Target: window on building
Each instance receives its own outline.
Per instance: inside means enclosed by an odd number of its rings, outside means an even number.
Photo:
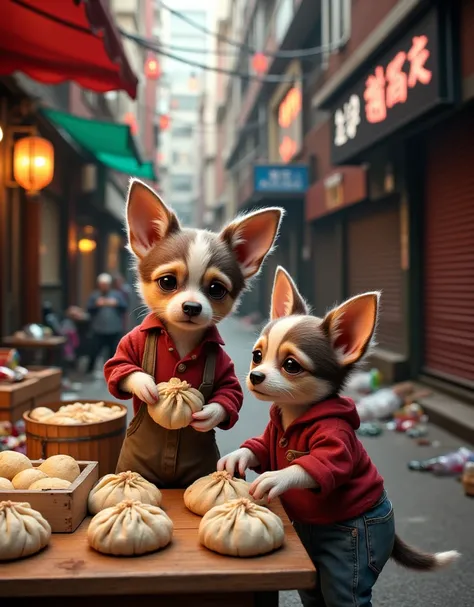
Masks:
[[[173,95],[171,98],[171,108],[175,110],[190,111],[197,111],[199,108],[199,95]]]
[[[352,5],[351,0],[323,0],[321,13],[322,15],[322,43],[323,47],[336,48],[343,47],[347,42],[350,36],[351,26],[351,15]],[[331,51],[327,51],[324,58],[326,62]]]
[[[188,192],[192,191],[193,183],[193,176],[189,174],[176,174],[171,176],[171,187],[172,191],[177,192]]]
[[[293,0],[280,0],[275,13],[275,33],[276,41],[279,45],[284,38],[287,32],[289,26],[293,18],[294,14],[294,5]]]
[[[191,165],[191,154],[188,152],[177,151],[173,151],[172,154],[172,160],[173,164],[190,165]]]
[[[184,138],[191,138],[193,133],[193,129],[192,126],[186,125],[188,126],[176,126],[172,127],[172,135],[173,137]]]

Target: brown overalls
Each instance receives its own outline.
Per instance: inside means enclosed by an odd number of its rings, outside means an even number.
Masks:
[[[157,424],[149,415],[147,404],[142,402],[138,411],[132,420],[127,430],[116,469],[117,473],[128,470],[139,473],[146,479],[161,488],[185,488],[199,478],[215,471],[219,455],[215,437],[215,429],[208,432],[198,432],[190,426],[177,430],[168,430]],[[206,359],[202,382],[199,389],[207,403],[213,392],[215,370],[217,355],[217,344],[207,343]],[[143,371],[156,378],[158,331],[153,330],[148,332],[145,344],[142,365]]]

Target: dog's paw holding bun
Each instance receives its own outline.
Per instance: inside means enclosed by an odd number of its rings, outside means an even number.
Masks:
[[[199,390],[195,389],[188,383],[177,378],[172,378],[167,382],[162,382],[157,385],[159,399],[157,403],[153,405],[148,405],[148,411],[153,420],[162,427],[174,430],[186,427],[191,423],[192,419],[193,413],[200,411],[203,407],[205,402],[203,396]]]

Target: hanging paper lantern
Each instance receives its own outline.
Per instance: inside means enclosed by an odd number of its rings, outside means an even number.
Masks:
[[[160,130],[162,130],[163,131],[168,129],[170,124],[170,118],[168,115],[164,114],[161,114],[159,120],[159,124]]]
[[[147,78],[151,80],[155,80],[159,79],[161,75],[161,71],[160,66],[157,59],[153,56],[149,56],[145,63],[145,74]]]
[[[252,62],[252,67],[256,74],[262,74],[266,73],[268,66],[268,59],[263,53],[259,52],[253,55]]]
[[[14,144],[13,161],[13,170],[15,181],[30,194],[34,195],[51,183],[54,175],[54,148],[50,141],[41,137],[33,136],[20,139]]]

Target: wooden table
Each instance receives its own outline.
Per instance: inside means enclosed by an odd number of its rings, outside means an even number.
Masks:
[[[40,352],[44,350],[47,352],[47,357],[46,364],[51,365],[57,364],[56,365],[60,366],[60,358],[59,354],[63,345],[66,343],[66,338],[61,336],[56,336],[44,337],[40,339],[30,338],[24,338],[12,336],[2,337],[3,345],[20,350],[23,349],[28,349],[35,350]],[[43,361],[39,360],[34,362],[41,365]]]
[[[276,503],[271,507],[284,521],[286,537],[284,546],[272,554],[255,558],[237,558],[221,556],[206,549],[199,544],[197,530],[201,519],[184,508],[181,490],[164,490],[163,506],[173,521],[175,526],[172,543],[161,551],[145,556],[129,558],[108,556],[97,553],[88,546],[86,535],[89,519],[85,520],[74,534],[53,534],[50,544],[42,553],[24,560],[0,564],[0,604],[16,606],[47,605],[51,607],[105,607],[110,604],[116,607],[204,607],[278,607],[278,590],[309,588],[315,584],[315,569],[280,504]]]

